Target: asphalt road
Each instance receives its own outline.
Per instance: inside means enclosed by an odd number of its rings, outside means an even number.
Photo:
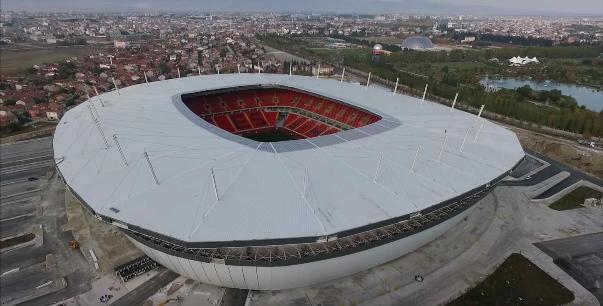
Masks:
[[[116,306],[121,306],[142,305],[149,297],[157,292],[161,288],[165,286],[175,279],[180,275],[167,269],[163,268],[163,270],[156,275],[150,279],[111,304],[111,305]]]
[[[603,283],[603,232],[584,235],[568,238],[547,241],[534,244],[544,252],[549,255],[558,266],[564,270],[585,288],[595,295],[601,304],[603,301],[603,288],[597,288],[596,282]]]
[[[533,199],[545,199],[550,197],[581,180],[588,181],[592,183],[603,187],[603,180],[599,179],[579,170],[552,159],[537,152],[524,148],[525,152],[549,163],[550,165],[533,175],[527,180],[501,182],[501,185],[508,186],[531,186],[539,183],[563,171],[570,173],[570,176],[538,195]],[[529,160],[524,163],[532,163]],[[529,155],[526,159],[530,159]]]
[[[86,270],[91,268],[79,251],[70,250],[68,243],[74,236],[69,232],[64,232],[62,228],[67,221],[65,209],[64,185],[53,175],[54,163],[51,137],[0,146],[0,235],[4,237],[28,232],[34,227],[41,227],[43,231],[43,244],[26,246],[21,248],[0,253],[0,273],[10,272],[1,276],[1,294],[3,303],[27,296],[33,297],[39,292],[36,286],[63,278],[67,281],[67,287],[22,303],[26,305],[46,305],[75,296],[90,289],[90,276]],[[45,267],[46,256],[51,254],[55,256],[57,266]]]

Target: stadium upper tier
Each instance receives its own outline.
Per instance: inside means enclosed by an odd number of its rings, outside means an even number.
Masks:
[[[349,105],[345,103],[288,88],[278,86],[274,88],[267,87],[246,89],[238,88],[228,88],[220,90],[187,95],[183,97],[184,103],[196,114],[212,124],[222,129],[238,135],[246,135],[278,129],[290,135],[294,139],[315,137],[364,126],[380,119],[380,117],[360,108]]]
[[[186,243],[221,245],[258,245],[315,241],[325,237],[348,234],[422,211],[495,180],[510,170],[524,155],[516,136],[507,129],[467,113],[441,105],[377,88],[308,77],[264,74],[222,74],[169,80],[137,85],[106,93],[82,103],[65,114],[55,132],[54,147],[57,165],[67,184],[92,211],[120,225]],[[280,125],[302,139],[276,142],[259,142],[236,135],[249,130]]]

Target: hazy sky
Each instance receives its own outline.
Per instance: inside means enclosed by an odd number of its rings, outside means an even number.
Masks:
[[[191,11],[239,11],[243,12],[254,11],[300,11],[323,12],[360,13],[392,13],[457,14],[461,13],[468,14],[574,14],[603,15],[603,0],[480,0],[329,0],[168,0],[31,0],[0,0],[1,10],[54,11]]]

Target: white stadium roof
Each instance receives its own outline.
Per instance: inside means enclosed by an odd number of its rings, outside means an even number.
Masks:
[[[223,74],[219,75],[182,78],[133,86],[103,94],[79,105],[66,113],[57,128],[54,139],[55,159],[67,183],[96,213],[186,242],[214,242],[325,236],[422,210],[482,185],[509,171],[524,155],[516,136],[501,126],[485,121],[478,139],[474,142],[479,123],[475,124],[476,116],[441,105],[377,88],[310,77],[261,74]],[[206,90],[258,84],[287,86],[311,92],[369,110],[383,117],[380,121],[360,128],[314,138],[272,143],[259,143],[221,130],[193,114],[180,100],[180,94]],[[143,152],[147,152],[159,182],[157,186]],[[440,163],[436,160],[444,139],[446,129],[447,141]],[[128,165],[124,163],[112,135],[116,135]],[[461,153],[459,149],[469,127],[474,124]],[[421,148],[412,173],[410,168],[420,144]],[[101,130],[110,144],[106,149]],[[215,196],[212,169],[219,199]],[[379,173],[375,175],[382,155],[382,162]],[[92,116],[99,118],[100,130]]]

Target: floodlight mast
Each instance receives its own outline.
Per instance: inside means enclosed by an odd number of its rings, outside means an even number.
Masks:
[[[422,102],[426,101],[425,100],[426,95],[428,87],[428,83],[426,83],[422,97]]]
[[[450,109],[451,112],[455,107],[455,103],[456,104],[459,93],[457,92],[455,95],[452,105]]]

